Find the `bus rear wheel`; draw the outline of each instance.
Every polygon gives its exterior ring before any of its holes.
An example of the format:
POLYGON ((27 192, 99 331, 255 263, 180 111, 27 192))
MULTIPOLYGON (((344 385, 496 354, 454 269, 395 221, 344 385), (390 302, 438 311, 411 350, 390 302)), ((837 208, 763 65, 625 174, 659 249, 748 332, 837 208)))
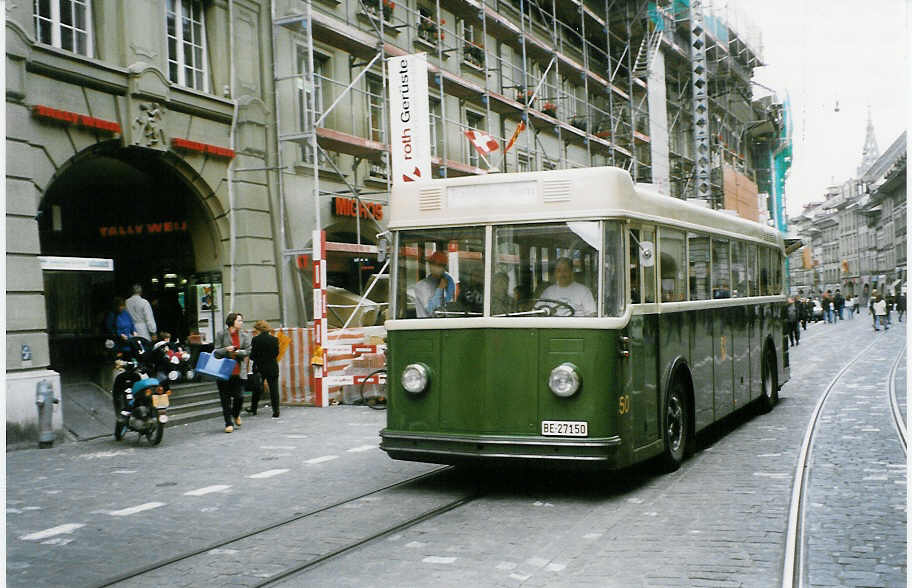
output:
POLYGON ((675 379, 666 395, 664 417, 664 452, 662 456, 663 469, 668 472, 677 470, 683 461, 689 441, 690 429, 690 418, 688 410, 687 399, 682 385, 679 379, 675 379))
POLYGON ((761 368, 762 381, 761 384, 760 410, 764 413, 770 412, 778 400, 778 395, 777 374, 775 364, 775 359, 772 351, 768 349, 764 356, 761 368))

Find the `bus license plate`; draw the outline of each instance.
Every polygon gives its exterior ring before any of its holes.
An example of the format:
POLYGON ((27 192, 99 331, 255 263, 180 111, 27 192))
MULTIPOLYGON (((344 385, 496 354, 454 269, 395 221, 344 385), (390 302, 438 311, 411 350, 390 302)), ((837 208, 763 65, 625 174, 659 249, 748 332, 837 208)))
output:
POLYGON ((541 434, 545 436, 559 436, 588 437, 588 423, 583 421, 542 421, 541 426, 541 434))

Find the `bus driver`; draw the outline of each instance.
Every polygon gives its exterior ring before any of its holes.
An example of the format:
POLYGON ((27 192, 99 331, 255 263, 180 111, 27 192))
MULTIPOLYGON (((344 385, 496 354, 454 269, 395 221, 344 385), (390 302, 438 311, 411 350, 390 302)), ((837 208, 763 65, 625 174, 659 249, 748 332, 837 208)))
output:
POLYGON ((566 257, 561 257, 556 262, 554 272, 557 283, 549 286, 544 290, 535 306, 539 308, 550 308, 554 316, 570 316, 569 308, 563 306, 563 304, 573 308, 573 316, 596 316, 596 303, 590 290, 584 285, 573 281, 572 261, 566 257), (548 300, 563 303, 562 305, 549 304, 548 300))
POLYGON ((435 316, 435 311, 444 308, 446 304, 453 301, 455 292, 455 281, 444 269, 447 263, 447 254, 441 251, 436 251, 426 258, 430 269, 428 276, 416 283, 413 288, 417 318, 427 318, 435 316))

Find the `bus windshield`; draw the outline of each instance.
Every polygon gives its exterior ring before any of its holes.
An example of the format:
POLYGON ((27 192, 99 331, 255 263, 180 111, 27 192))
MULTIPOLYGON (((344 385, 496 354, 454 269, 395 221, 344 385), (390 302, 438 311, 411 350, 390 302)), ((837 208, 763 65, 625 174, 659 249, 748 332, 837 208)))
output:
POLYGON ((491 274, 485 277, 485 227, 470 227, 403 230, 398 233, 397 261, 396 318, 447 318, 484 316, 485 296, 490 298, 489 317, 579 317, 620 316, 624 310, 623 232, 618 221, 568 221, 530 224, 496 225, 492 227, 491 274), (605 249, 604 264, 603 303, 599 312, 599 262, 601 249, 605 249))

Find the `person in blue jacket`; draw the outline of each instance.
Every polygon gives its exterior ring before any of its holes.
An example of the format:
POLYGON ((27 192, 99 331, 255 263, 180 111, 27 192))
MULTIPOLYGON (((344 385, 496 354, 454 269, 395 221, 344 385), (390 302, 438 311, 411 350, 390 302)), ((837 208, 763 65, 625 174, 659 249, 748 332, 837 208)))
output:
POLYGON ((126 309, 126 305, 125 300, 121 297, 115 297, 113 305, 113 310, 107 314, 105 321, 105 329, 108 335, 116 339, 117 345, 120 350, 124 350, 128 349, 126 343, 129 338, 136 336, 135 326, 129 313, 126 309))
POLYGON ((453 301, 455 293, 455 281, 445 270, 447 263, 447 254, 441 251, 436 251, 427 258, 429 272, 428 276, 415 284, 414 293, 416 304, 416 313, 418 318, 424 318, 435 317, 435 311, 445 309, 445 305, 453 301))

